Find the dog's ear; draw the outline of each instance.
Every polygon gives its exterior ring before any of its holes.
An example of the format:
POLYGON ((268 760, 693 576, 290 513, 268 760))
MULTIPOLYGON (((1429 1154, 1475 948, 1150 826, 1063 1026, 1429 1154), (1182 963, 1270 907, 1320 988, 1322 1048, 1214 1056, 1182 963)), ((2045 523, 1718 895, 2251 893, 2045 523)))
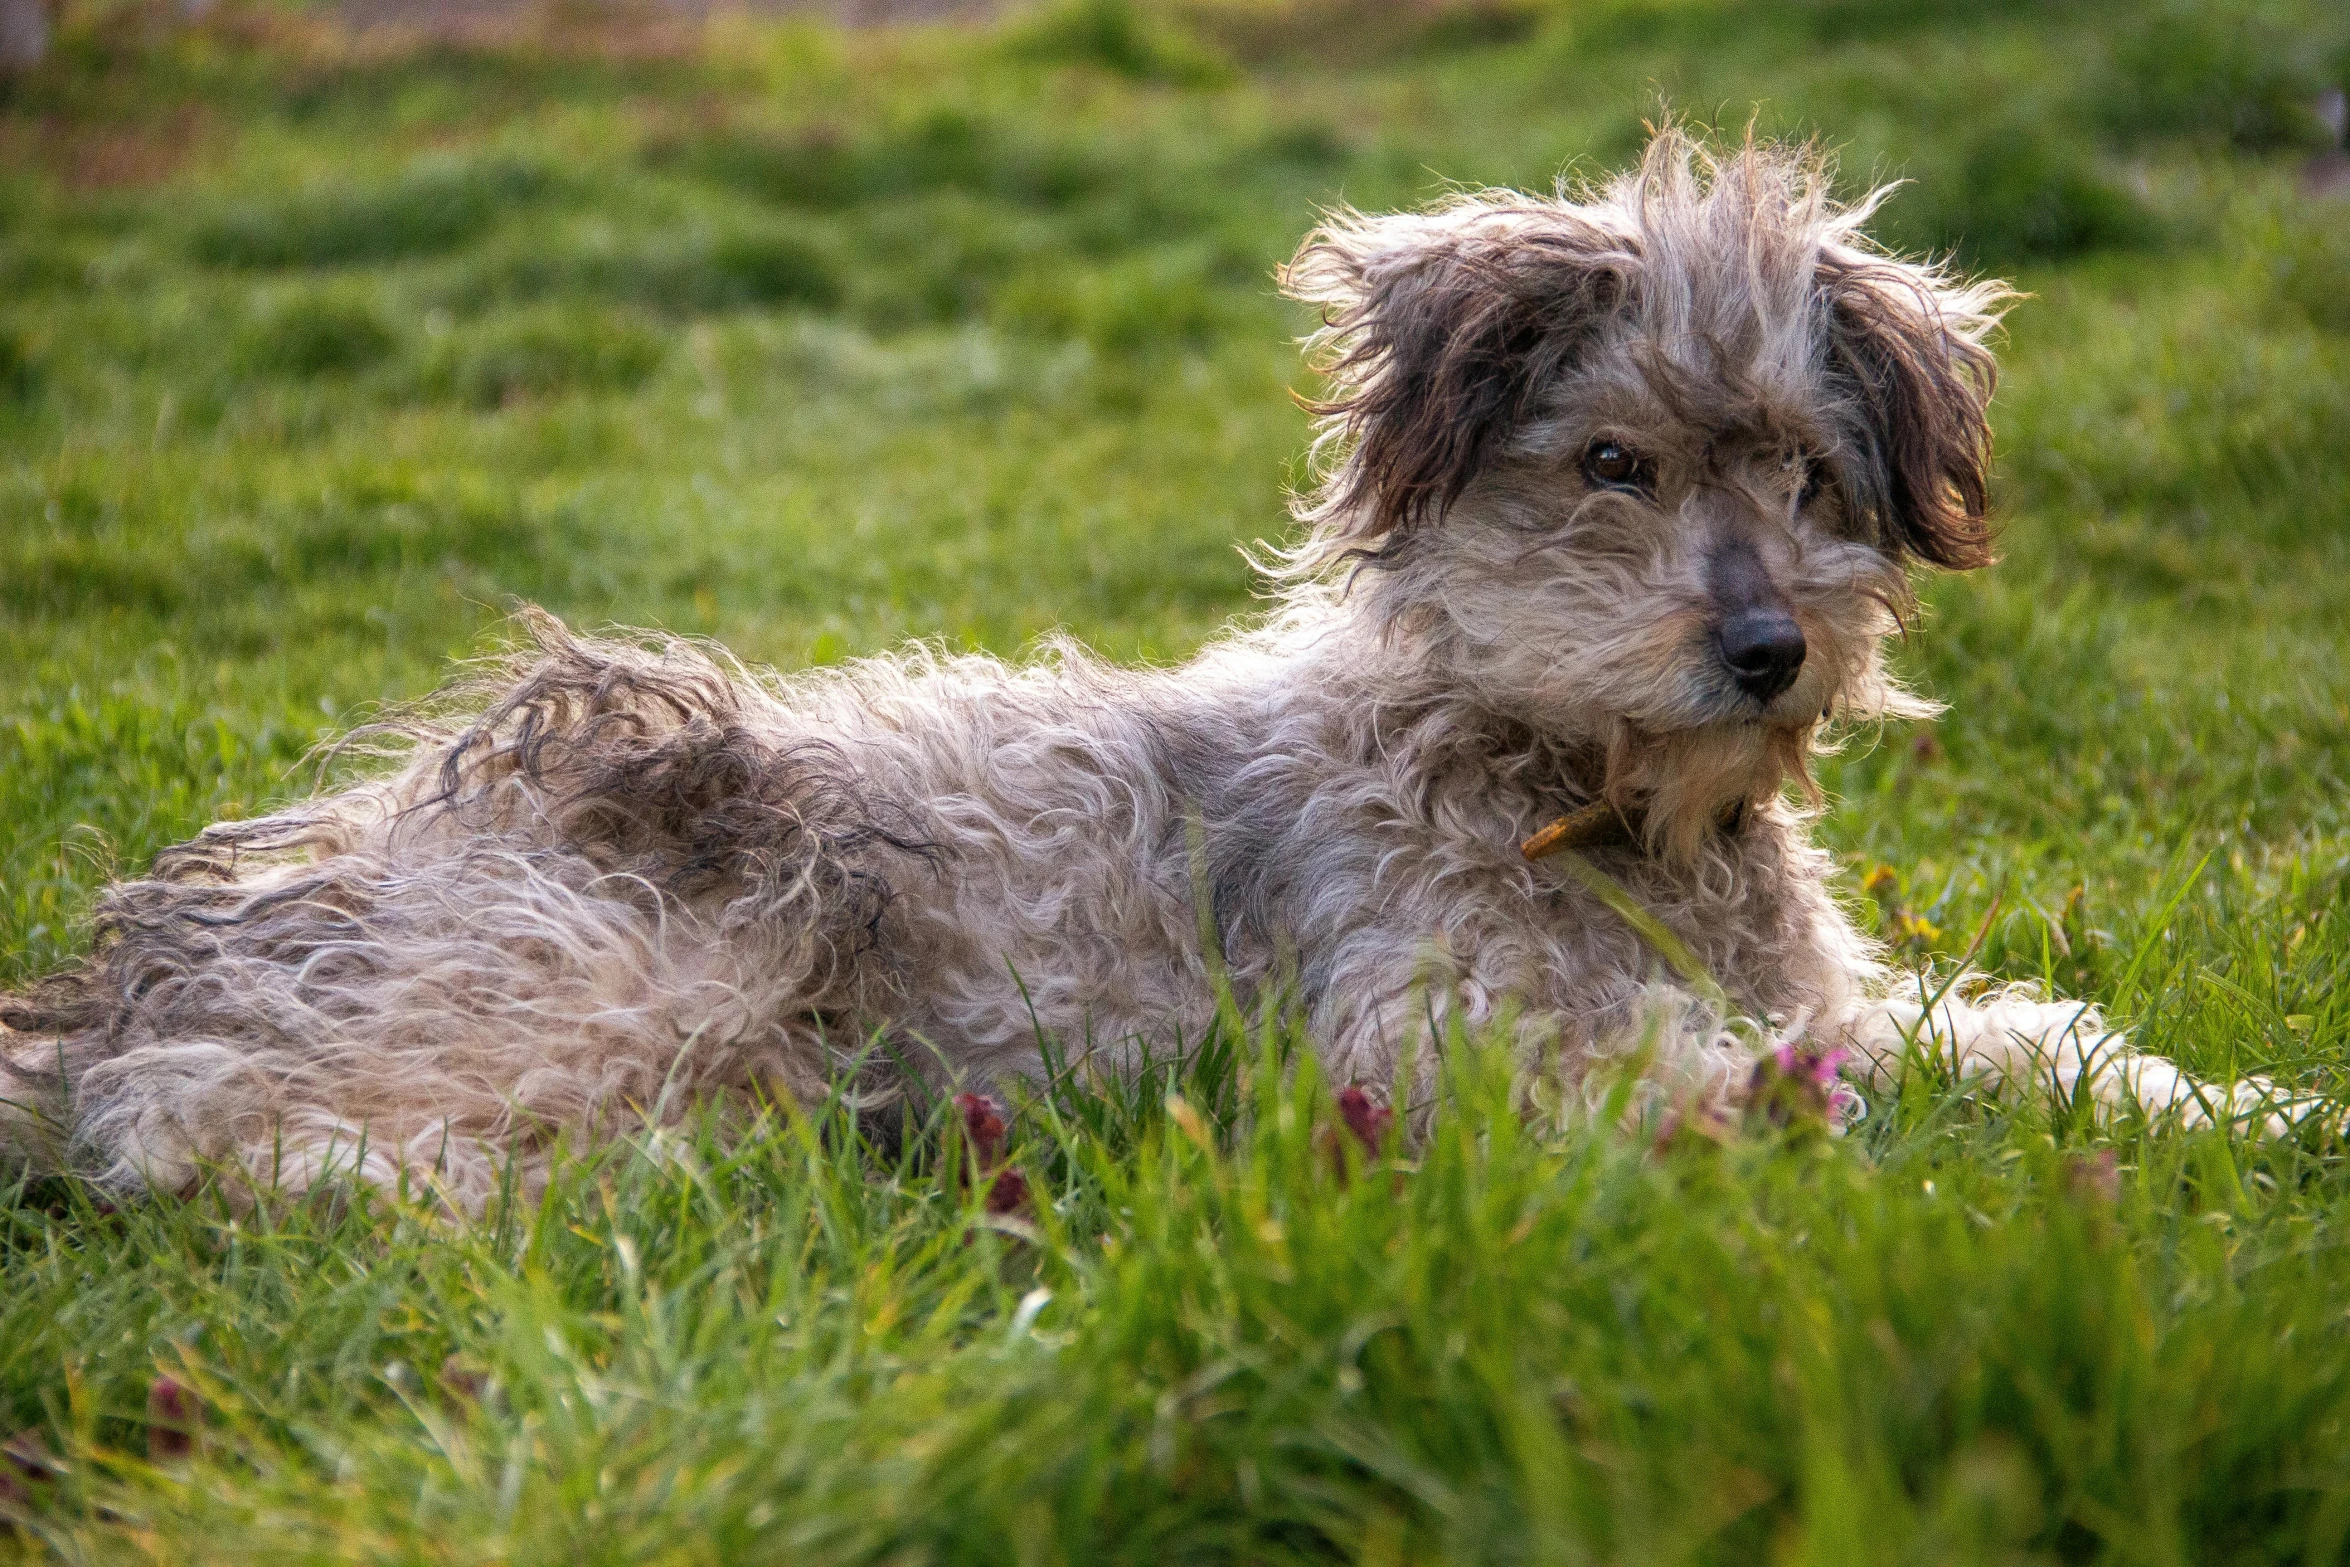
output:
POLYGON ((1998 283, 1954 284, 1929 268, 1837 248, 1822 256, 1819 275, 1828 315, 1829 373, 1841 396, 1848 426, 1845 472, 1851 502, 1890 551, 1949 569, 1974 569, 1995 559, 1989 517, 1990 434, 1986 412, 1996 379, 1996 363, 1984 343, 2010 293, 1998 283))
POLYGON ((1417 529, 1441 516, 1505 437, 1526 417, 1536 392, 1587 342, 1600 319, 1622 299, 1633 259, 1618 240, 1561 205, 1513 197, 1465 197, 1437 210, 1376 218, 1344 213, 1312 232, 1279 278, 1288 295, 1321 309, 1322 326, 1308 342, 1330 395, 1307 405, 1320 419, 1315 448, 1327 477, 1298 508, 1325 553, 1389 559, 1417 529))

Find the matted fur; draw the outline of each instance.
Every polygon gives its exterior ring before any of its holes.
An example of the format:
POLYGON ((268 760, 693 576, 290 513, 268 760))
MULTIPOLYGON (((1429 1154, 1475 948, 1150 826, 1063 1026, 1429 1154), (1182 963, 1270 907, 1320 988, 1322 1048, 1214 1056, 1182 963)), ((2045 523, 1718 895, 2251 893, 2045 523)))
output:
MULTIPOLYGON (((1910 569, 1985 562, 1990 332, 2004 293, 1873 251, 1809 154, 1747 144, 1720 157, 1667 132, 1632 173, 1594 191, 1463 195, 1421 213, 1331 218, 1283 273, 1292 294, 1323 309, 1322 483, 1303 497, 1276 613, 1174 671, 1113 669, 1064 644, 1025 666, 919 651, 784 679, 679 638, 584 639, 533 613, 519 647, 370 742, 392 754, 387 774, 258 820, 218 825, 101 898, 90 958, 0 1005, 14 1144, 121 1186, 179 1187, 206 1160, 297 1187, 332 1171, 437 1180, 460 1206, 484 1203, 509 1156, 535 1181, 553 1134, 660 1122, 709 1095, 811 1094, 846 1070, 880 1098, 906 1073, 985 1080, 1038 1072, 1044 1034, 1110 1063, 1208 1027, 1219 970, 1244 1000, 1292 996, 1335 1078, 1384 1087, 1444 1018, 1512 1026, 1534 1069, 1583 1085, 1595 1063, 1648 1047, 1658 1087, 1725 1107, 1750 1077, 1751 1042, 1670 983, 1635 932, 1554 864, 1526 864, 1516 845, 1545 821, 1601 798, 1641 825, 1641 843, 1592 852, 1760 1020, 1890 1062, 1921 1029, 1970 1068, 2058 1080, 2202 1117, 2199 1085, 2123 1047, 2088 1010, 2007 993, 1906 1008, 1829 892, 1832 866, 1783 792, 1828 721, 1925 710, 1887 677, 1879 648, 1910 602, 1910 569), (1760 604, 1793 617, 1805 655, 1785 689, 1751 695, 1717 644, 1728 609, 1760 604), (1603 482, 1590 457, 1605 443, 1637 456, 1636 482, 1603 482)), ((2249 1084, 2223 1111, 2257 1111, 2265 1085, 2249 1084)))

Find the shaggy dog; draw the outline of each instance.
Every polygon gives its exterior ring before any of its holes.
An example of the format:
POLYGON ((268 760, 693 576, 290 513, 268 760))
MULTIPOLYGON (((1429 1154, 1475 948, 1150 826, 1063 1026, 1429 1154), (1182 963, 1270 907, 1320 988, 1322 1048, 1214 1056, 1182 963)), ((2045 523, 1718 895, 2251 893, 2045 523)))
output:
POLYGON ((1282 281, 1321 314, 1320 486, 1300 501, 1301 542, 1273 563, 1279 609, 1176 670, 1114 670, 1063 644, 1028 666, 921 651, 780 679, 678 639, 585 640, 532 615, 525 648, 400 725, 399 764, 373 781, 205 832, 102 897, 91 957, 0 1006, 15 1142, 123 1187, 177 1188, 214 1160, 261 1182, 425 1177, 478 1208, 510 1156, 538 1179, 555 1133, 660 1121, 697 1099, 775 1089, 816 1097, 852 1061, 978 1082, 1038 1074, 1049 1037, 1115 1065, 1208 1029, 1220 990, 1298 1007, 1332 1079, 1413 1095, 1447 1019, 1511 1029, 1532 1069, 1587 1087, 1595 1065, 1639 1053, 1658 1092, 1727 1110, 1754 1077, 1756 1028, 1890 1070, 1921 1045, 1970 1072, 2051 1083, 2190 1119, 2269 1115, 2265 1083, 2217 1093, 2122 1045, 2088 1008, 1981 989, 1906 998, 1830 894, 1831 864, 1783 793, 1828 723, 1926 711, 1887 676, 1880 647, 1912 602, 1912 571, 1986 564, 1988 333, 2006 294, 1870 248, 1811 155, 1751 145, 1718 156, 1669 131, 1612 185, 1555 197, 1467 194, 1414 214, 1336 217, 1307 238, 1282 281), (1607 892, 1624 892, 1694 952, 1721 990, 1674 980, 1607 892), (1563 817, 1581 860, 1531 859, 1520 843, 1563 817))

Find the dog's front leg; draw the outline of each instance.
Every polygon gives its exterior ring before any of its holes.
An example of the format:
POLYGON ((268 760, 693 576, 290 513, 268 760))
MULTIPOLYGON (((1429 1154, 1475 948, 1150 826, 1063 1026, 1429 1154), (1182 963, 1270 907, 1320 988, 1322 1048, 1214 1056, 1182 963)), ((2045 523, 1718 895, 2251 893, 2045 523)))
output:
POLYGON ((2293 1123, 2295 1103, 2266 1078, 2246 1075, 2229 1088, 2194 1078, 2161 1056, 2140 1053, 2088 1003, 2045 1001, 2011 992, 1989 991, 1962 1000, 1953 989, 1936 1000, 1931 993, 1892 996, 1863 1007, 1846 1025, 1846 1039, 1876 1086, 1890 1089, 1912 1066, 1939 1065, 1961 1081, 1974 1080, 1999 1091, 2072 1099, 2085 1093, 2107 1112, 2134 1106, 2149 1117, 2192 1128, 2220 1124, 2254 1127, 2279 1136, 2293 1123))

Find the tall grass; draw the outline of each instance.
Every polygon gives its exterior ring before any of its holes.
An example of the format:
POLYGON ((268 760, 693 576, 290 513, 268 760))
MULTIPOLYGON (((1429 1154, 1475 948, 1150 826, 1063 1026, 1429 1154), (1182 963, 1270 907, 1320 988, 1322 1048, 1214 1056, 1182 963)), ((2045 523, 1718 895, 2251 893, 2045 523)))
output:
POLYGON ((1986 1122, 1933 1097, 1886 1106, 1863 1148, 1814 1131, 1669 1146, 1530 1122, 1506 1055, 1455 1039, 1433 1133, 1415 1151, 1357 1149, 1294 1040, 1239 1029, 1243 1071, 1193 1079, 1230 1118, 1175 1095, 1073 1089, 1025 1106, 1009 1159, 1032 1172, 1033 1207, 997 1220, 958 1177, 955 1123, 944 1107, 882 1146, 841 1105, 781 1106, 749 1137, 692 1129, 580 1160, 543 1202, 462 1225, 370 1194, 239 1216, 204 1201, 103 1213, 71 1189, 21 1193, 8 1218, 7 1376, 56 1390, 40 1419, 74 1458, 23 1527, 68 1556, 352 1560, 443 1554, 511 1560, 1755 1560, 1992 1560, 2036 1543, 2125 1559, 2333 1559, 2350 1527, 2337 1488, 2350 1357, 2335 1326, 2346 1278, 2321 1162, 2212 1135, 2133 1142, 2127 1163, 2030 1113, 1986 1122), (157 1461, 149 1394, 159 1370, 193 1394, 194 1452, 157 1461), (91 1354, 117 1340, 153 1346, 145 1356, 91 1354))

